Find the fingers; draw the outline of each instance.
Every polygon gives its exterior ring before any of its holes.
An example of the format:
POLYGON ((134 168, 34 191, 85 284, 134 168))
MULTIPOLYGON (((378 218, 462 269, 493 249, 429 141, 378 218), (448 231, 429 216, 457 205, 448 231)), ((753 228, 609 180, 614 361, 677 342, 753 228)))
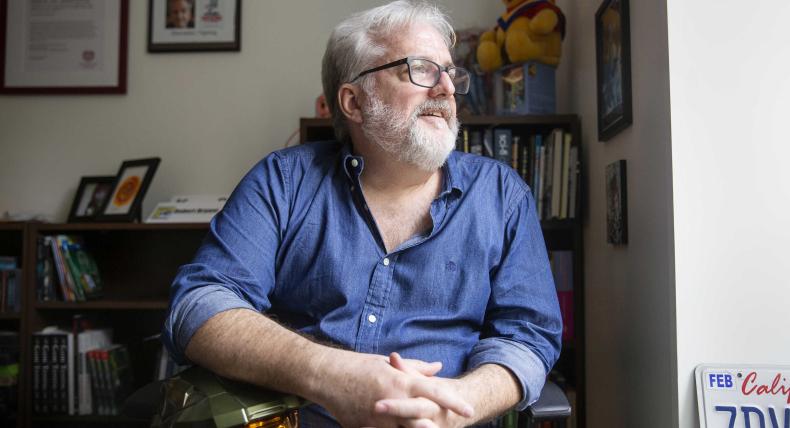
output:
POLYGON ((412 396, 423 397, 446 409, 450 410, 462 416, 469 418, 473 416, 474 410, 471 405, 461 398, 458 393, 442 385, 435 381, 436 378, 424 378, 414 383, 412 387, 412 396))
POLYGON ((390 354, 389 363, 395 368, 409 374, 420 374, 424 376, 433 376, 441 370, 442 366, 442 362, 427 362, 415 359, 403 359, 398 353, 394 352, 390 354))
POLYGON ((442 409, 434 402, 424 398, 418 397, 416 398, 392 399, 385 399, 377 401, 375 405, 375 412, 381 414, 385 414, 396 417, 409 419, 428 418, 438 414, 442 409))
POLYGON ((401 420, 398 425, 399 427, 418 428, 440 428, 433 420, 443 411, 436 403, 424 398, 409 398, 407 399, 389 399, 379 400, 375 406, 375 412, 381 414, 394 417, 401 420))

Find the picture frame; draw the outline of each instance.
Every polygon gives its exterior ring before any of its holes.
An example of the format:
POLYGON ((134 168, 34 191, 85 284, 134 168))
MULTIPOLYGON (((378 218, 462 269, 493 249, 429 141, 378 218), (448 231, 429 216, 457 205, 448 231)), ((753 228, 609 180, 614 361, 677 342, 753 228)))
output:
POLYGON ((116 177, 114 176, 82 176, 70 210, 67 221, 71 223, 90 222, 95 220, 99 212, 103 207, 105 202, 111 191, 116 177))
POLYGON ((632 124, 632 98, 630 54, 630 28, 628 0, 604 0, 595 15, 596 51, 598 137, 600 141, 607 141, 632 124))
POLYGON ((50 3, 19 1, 0 0, 0 94, 125 94, 127 90, 127 61, 129 6, 128 0, 87 0, 81 3, 50 3), (49 28, 46 32, 33 30, 44 27, 49 28))
POLYGON ((124 161, 113 181, 112 191, 106 200, 97 218, 99 221, 112 222, 128 222, 141 221, 142 202, 159 164, 162 159, 156 157, 124 161))
POLYGON ((623 245, 628 243, 627 200, 627 193, 626 160, 619 160, 606 166, 605 178, 606 184, 606 213, 607 235, 607 242, 616 245, 623 245))
POLYGON ((148 51, 154 53, 169 52, 241 51, 241 0, 149 0, 148 21, 148 51))

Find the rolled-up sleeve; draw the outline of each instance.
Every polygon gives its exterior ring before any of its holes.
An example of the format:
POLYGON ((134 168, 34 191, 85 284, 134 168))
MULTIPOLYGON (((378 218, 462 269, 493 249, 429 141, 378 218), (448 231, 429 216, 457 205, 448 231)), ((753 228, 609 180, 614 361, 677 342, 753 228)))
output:
POLYGON ((562 324, 556 292, 539 221, 531 193, 525 185, 516 193, 508 210, 502 256, 498 265, 491 273, 491 291, 480 341, 473 348, 468 361, 468 370, 484 364, 498 364, 510 370, 519 381, 522 391, 522 398, 516 408, 522 410, 538 399, 547 375, 560 354, 562 324))
POLYGON ((262 160, 243 178, 222 209, 211 221, 209 231, 192 262, 180 268, 171 287, 170 305, 163 330, 162 341, 175 360, 180 363, 187 362, 184 352, 194 333, 209 319, 218 313, 232 309, 243 308, 263 312, 270 308, 269 296, 275 285, 275 262, 282 233, 282 225, 286 224, 289 210, 289 187, 287 162, 275 153, 262 160))

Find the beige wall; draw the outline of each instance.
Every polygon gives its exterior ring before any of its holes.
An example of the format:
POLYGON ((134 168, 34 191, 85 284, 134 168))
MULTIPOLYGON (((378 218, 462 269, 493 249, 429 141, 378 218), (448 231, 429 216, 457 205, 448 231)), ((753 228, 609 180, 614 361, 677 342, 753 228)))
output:
MULTIPOLYGON (((315 99, 321 91, 320 64, 326 40, 332 27, 350 13, 384 3, 380 0, 304 1, 243 1, 242 51, 238 53, 149 54, 146 50, 148 1, 130 1, 128 94, 120 96, 0 96, 0 212, 42 214, 55 221, 64 221, 81 175, 115 175, 122 160, 153 156, 161 156, 162 162, 146 198, 144 215, 148 214, 155 203, 176 194, 206 194, 229 193, 244 173, 264 155, 283 146, 291 133, 298 128, 298 117, 313 116, 315 99)), ((492 24, 502 7, 475 0, 444 0, 443 4, 459 28, 492 24)))
POLYGON ((664 428, 674 426, 676 419, 676 373, 675 366, 672 195, 669 81, 667 53, 666 10, 662 2, 631 1, 631 58, 633 89, 633 125, 605 143, 597 139, 594 15, 601 2, 597 0, 581 0, 573 3, 568 13, 573 24, 569 33, 568 53, 572 64, 570 92, 572 110, 581 115, 583 126, 586 210, 584 224, 585 262, 587 410, 588 427, 647 427, 664 428), (606 165, 620 159, 627 160, 628 221, 629 245, 616 247, 606 243, 606 223, 604 174, 606 165))

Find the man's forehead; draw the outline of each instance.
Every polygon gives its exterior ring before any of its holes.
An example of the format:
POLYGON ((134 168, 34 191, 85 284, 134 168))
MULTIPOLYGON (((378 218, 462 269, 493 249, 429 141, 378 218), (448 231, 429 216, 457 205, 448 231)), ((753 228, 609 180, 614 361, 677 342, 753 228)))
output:
POLYGON ((414 24, 394 33, 395 34, 383 43, 387 50, 386 57, 394 60, 405 57, 410 56, 427 58, 442 63, 447 63, 451 62, 451 56, 442 34, 429 24, 414 24))

